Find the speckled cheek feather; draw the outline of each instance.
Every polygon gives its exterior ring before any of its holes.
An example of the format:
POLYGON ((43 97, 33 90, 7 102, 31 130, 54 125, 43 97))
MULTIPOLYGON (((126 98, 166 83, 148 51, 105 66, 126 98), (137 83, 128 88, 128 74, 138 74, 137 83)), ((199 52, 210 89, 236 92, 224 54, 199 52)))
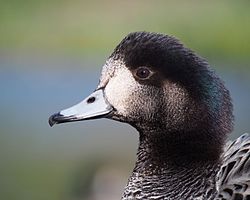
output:
POLYGON ((129 70, 128 68, 124 67, 124 62, 112 61, 107 62, 107 63, 103 69, 102 74, 100 81, 99 87, 105 87, 104 92, 105 90, 105 95, 108 101, 116 110, 118 115, 121 115, 125 117, 129 115, 129 113, 132 102, 131 95, 132 97, 133 93, 140 89, 139 85, 135 80, 132 74, 129 70))

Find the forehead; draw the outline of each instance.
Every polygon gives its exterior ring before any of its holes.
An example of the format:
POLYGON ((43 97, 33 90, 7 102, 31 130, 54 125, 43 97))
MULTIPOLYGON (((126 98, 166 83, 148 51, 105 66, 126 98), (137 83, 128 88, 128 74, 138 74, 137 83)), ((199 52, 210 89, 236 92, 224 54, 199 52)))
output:
POLYGON ((102 68, 102 69, 99 85, 98 87, 104 87, 114 75, 116 70, 119 68, 124 68, 125 66, 125 65, 123 61, 119 59, 115 60, 112 58, 108 58, 110 59, 107 59, 103 67, 102 68))
POLYGON ((173 64, 173 60, 177 57, 178 52, 184 47, 178 40, 173 37, 161 34, 140 32, 132 33, 125 37, 115 49, 111 56, 115 60, 122 60, 126 66, 131 69, 136 68, 140 66, 149 66, 158 70, 169 67, 173 64))

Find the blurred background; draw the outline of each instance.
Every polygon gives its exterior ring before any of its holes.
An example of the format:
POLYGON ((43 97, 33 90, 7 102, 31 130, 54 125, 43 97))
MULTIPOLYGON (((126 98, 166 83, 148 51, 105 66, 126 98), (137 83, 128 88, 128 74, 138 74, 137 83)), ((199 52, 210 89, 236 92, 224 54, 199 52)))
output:
POLYGON ((123 37, 130 32, 143 30, 174 35, 202 56, 206 58, 224 80, 232 95, 234 104, 235 124, 235 130, 230 137, 235 138, 245 132, 250 132, 249 114, 250 110, 250 22, 250 1, 235 1, 231 0, 217 1, 164 1, 119 1, 111 0, 107 1, 55 0, 0 0, 0 158, 0 199, 17 200, 86 200, 108 200, 119 199, 135 162, 138 135, 134 129, 127 125, 105 119, 78 123, 64 124, 50 128, 47 122, 49 116, 53 113, 77 103, 94 90, 97 84, 101 69, 106 59, 123 37))

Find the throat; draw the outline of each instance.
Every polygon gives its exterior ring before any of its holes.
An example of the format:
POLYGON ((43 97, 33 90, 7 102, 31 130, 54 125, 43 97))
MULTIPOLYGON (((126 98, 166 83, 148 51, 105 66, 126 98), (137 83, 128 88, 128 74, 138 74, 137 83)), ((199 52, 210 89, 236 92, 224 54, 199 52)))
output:
POLYGON ((139 169, 141 164, 144 168, 150 165, 161 167, 176 166, 191 167, 191 165, 211 164, 219 162, 222 151, 223 142, 221 138, 217 138, 213 135, 218 135, 201 131, 193 132, 178 132, 170 133, 162 132, 156 131, 158 132, 140 133, 139 145, 137 155, 137 160, 136 165, 139 169))
POLYGON ((187 133, 174 133, 173 135, 164 133, 144 133, 140 135, 140 141, 137 156, 136 164, 124 193, 125 200, 128 194, 132 195, 132 197, 136 199, 136 195, 146 200, 148 195, 162 196, 165 199, 192 199, 196 198, 205 199, 213 199, 216 193, 215 178, 219 169, 220 161, 221 145, 218 146, 218 142, 209 140, 201 134, 202 137, 193 133, 188 135, 187 133), (195 139, 191 140, 190 136, 193 136, 196 135, 195 139))

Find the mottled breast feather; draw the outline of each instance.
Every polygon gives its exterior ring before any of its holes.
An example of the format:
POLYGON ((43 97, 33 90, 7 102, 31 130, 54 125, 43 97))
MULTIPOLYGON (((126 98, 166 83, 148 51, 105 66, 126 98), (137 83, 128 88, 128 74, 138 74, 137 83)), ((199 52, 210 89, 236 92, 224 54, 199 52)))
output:
POLYGON ((218 174, 217 188, 219 193, 216 200, 250 200, 250 134, 246 133, 233 142, 227 145, 224 152, 223 157, 223 163, 220 170, 218 174))

